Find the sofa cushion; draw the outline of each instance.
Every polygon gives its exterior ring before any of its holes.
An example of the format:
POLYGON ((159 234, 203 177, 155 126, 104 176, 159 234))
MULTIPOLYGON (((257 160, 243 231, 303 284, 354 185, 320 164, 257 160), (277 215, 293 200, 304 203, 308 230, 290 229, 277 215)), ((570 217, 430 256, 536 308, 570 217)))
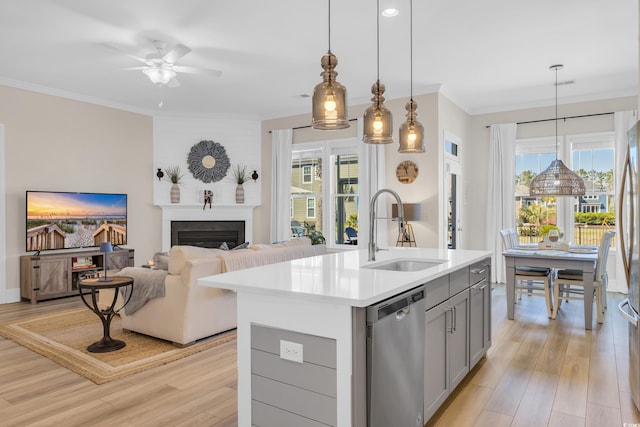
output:
POLYGON ((215 259, 220 254, 226 252, 220 249, 214 249, 191 246, 173 246, 171 249, 169 259, 169 273, 179 275, 182 271, 187 261, 192 259, 207 258, 215 259))

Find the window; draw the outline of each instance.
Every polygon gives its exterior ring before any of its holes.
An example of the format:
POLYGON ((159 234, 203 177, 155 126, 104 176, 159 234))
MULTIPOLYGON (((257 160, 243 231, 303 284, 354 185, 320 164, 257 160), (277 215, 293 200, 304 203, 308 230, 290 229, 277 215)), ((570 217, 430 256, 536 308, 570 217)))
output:
POLYGON ((293 146, 292 159, 291 203, 290 210, 292 227, 301 227, 305 234, 315 231, 321 232, 330 246, 341 245, 347 243, 346 228, 350 227, 357 231, 358 221, 358 164, 361 145, 355 138, 347 140, 297 144, 293 146))
POLYGON ((294 198, 290 197, 290 218, 293 218, 294 214, 294 208, 293 199, 294 198))
POLYGON ((516 221, 521 242, 536 242, 552 228, 557 226, 565 235, 564 240, 577 244, 590 245, 598 245, 603 232, 615 228, 614 200, 615 196, 614 180, 615 174, 614 157, 614 139, 612 131, 587 135, 573 135, 562 137, 558 144, 558 158, 564 160, 565 164, 584 179, 586 187, 586 196, 570 197, 543 197, 537 198, 529 196, 529 186, 532 179, 546 168, 556 157, 555 137, 518 140, 516 148, 515 171, 515 199, 516 221), (563 159, 562 153, 568 154, 563 159), (570 158, 570 163, 565 159, 570 158))
POLYGON ((304 165, 302 174, 303 174, 303 183, 307 184, 312 182, 312 166, 310 165, 304 165))
POLYGON ((316 199, 313 197, 311 197, 306 199, 306 214, 307 218, 314 219, 315 219, 316 215, 316 199))

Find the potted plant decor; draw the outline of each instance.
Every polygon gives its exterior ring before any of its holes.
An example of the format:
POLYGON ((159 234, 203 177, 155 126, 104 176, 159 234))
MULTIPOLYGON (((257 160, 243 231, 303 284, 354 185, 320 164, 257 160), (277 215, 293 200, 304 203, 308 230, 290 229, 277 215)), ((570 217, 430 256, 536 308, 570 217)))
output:
POLYGON ((236 203, 240 204, 244 203, 244 191, 243 184, 251 178, 250 174, 247 169, 246 165, 236 164, 232 171, 232 175, 233 179, 236 184, 236 203))
POLYGON ((180 190, 179 185, 183 176, 181 171, 180 166, 176 165, 175 166, 171 166, 165 169, 165 175, 166 179, 172 183, 170 194, 171 203, 180 203, 180 190))

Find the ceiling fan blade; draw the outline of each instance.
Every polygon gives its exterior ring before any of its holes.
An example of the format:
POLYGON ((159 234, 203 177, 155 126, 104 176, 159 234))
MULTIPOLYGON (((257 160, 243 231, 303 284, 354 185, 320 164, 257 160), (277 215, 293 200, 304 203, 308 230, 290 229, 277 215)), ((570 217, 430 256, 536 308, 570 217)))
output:
POLYGON ((128 52, 124 49, 114 45, 107 43, 100 43, 102 46, 117 52, 120 54, 123 54, 142 63, 147 64, 147 59, 141 57, 130 53, 128 52))
POLYGON ((176 77, 172 78, 167 84, 167 86, 170 88, 180 87, 180 83, 176 77))
POLYGON ((174 65, 178 59, 191 52, 191 48, 181 44, 179 44, 174 47, 167 53, 163 57, 164 60, 174 65))
POLYGON ((193 67, 183 66, 174 66, 173 68, 176 72, 196 74, 204 74, 219 77, 222 75, 222 72, 218 70, 206 69, 202 69, 193 67))
POLYGON ((132 67, 122 68, 122 70, 128 70, 126 71, 133 70, 143 70, 150 67, 146 66, 139 66, 137 67, 132 67))

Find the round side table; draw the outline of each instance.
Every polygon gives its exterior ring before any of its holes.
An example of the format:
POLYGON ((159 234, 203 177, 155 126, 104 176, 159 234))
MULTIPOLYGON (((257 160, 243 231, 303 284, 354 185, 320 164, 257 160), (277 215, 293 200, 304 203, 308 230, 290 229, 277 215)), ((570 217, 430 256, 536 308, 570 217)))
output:
POLYGON ((133 291, 134 278, 122 276, 110 277, 107 282, 97 278, 81 280, 78 284, 78 288, 81 298, 85 305, 97 315, 101 319, 103 326, 103 335, 102 339, 88 346, 87 351, 94 353, 103 353, 118 350, 126 346, 124 341, 111 338, 110 333, 110 327, 113 317, 124 308, 131 298, 133 291), (98 293, 102 289, 114 289, 114 295, 113 300, 109 306, 103 310, 99 308, 97 299, 98 293), (121 307, 115 309, 116 302, 118 298, 119 289, 127 286, 131 287, 130 291, 126 300, 121 307), (90 303, 86 300, 86 294, 91 296, 90 303))

